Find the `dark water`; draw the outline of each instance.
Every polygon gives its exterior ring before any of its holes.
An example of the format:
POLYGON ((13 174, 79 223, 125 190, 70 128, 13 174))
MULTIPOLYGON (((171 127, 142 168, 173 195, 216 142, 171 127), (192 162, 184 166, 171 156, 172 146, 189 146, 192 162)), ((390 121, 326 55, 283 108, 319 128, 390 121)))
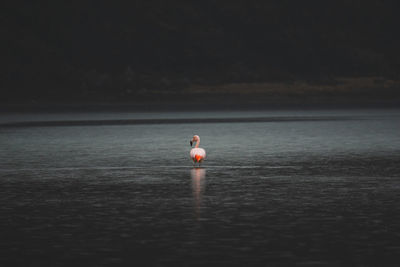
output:
POLYGON ((120 266, 244 266, 399 266, 400 259, 400 110, 294 111, 259 112, 157 113, 24 114, 1 114, 0 119, 0 201, 0 266, 6 266, 120 266), (208 157, 202 168, 193 168, 189 159, 189 141, 193 134, 199 134, 208 157), (83 121, 104 120, 91 126, 82 123, 54 123, 78 120, 83 121), (35 122, 28 125, 8 125, 26 121, 35 122), (139 119, 154 120, 150 123, 137 123, 139 119), (191 118, 206 119, 189 122, 191 118), (121 124, 108 122, 120 120, 121 124))

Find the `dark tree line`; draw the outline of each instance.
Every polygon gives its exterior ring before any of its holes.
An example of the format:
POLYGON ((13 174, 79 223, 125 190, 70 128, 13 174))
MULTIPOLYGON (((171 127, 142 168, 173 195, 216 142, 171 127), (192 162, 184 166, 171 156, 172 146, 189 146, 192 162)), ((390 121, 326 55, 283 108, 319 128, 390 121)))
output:
POLYGON ((175 91, 193 84, 212 84, 235 82, 287 81, 299 79, 324 80, 337 76, 351 76, 374 75, 399 79, 400 66, 399 5, 396 1, 370 0, 305 1, 278 0, 274 1, 167 1, 160 0, 130 1, 126 5, 109 1, 93 1, 83 0, 73 4, 69 1, 13 1, 0 10, 1 58, 1 81, 2 101, 32 99, 79 99, 90 100, 113 99, 132 99, 151 90, 175 91))

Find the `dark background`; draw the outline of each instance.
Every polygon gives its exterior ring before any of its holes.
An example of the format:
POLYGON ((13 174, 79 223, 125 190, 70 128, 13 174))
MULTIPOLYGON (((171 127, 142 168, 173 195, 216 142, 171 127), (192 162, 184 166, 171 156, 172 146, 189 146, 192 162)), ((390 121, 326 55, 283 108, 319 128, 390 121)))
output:
POLYGON ((371 103, 395 105, 400 102, 399 84, 400 74, 399 4, 395 1, 370 0, 304 1, 171 1, 154 0, 118 2, 86 1, 11 1, 0 8, 1 94, 1 103, 37 104, 44 103, 169 103, 173 105, 190 101, 217 104, 225 99, 237 104, 310 103, 371 103))

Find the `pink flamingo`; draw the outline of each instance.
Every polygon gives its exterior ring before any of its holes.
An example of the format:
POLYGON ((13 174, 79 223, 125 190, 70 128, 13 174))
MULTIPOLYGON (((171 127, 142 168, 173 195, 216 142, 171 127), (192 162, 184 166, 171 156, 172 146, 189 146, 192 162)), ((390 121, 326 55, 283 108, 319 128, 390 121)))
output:
POLYGON ((203 148, 199 148, 200 141, 200 137, 198 135, 194 135, 191 141, 190 142, 191 147, 195 141, 196 143, 195 148, 192 148, 190 152, 190 156, 194 163, 199 163, 199 166, 206 157, 206 153, 204 149, 203 148))

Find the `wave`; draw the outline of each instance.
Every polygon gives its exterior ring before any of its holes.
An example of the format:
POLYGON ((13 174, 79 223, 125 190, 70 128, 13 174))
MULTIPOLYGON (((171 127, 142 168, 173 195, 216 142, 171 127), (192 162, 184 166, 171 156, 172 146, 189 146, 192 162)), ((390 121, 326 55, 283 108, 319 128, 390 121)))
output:
MULTIPOLYGON (((189 164, 187 165, 164 165, 132 166, 89 166, 67 167, 42 167, 34 168, 36 167, 28 168, 0 168, 0 172, 13 172, 36 171, 69 171, 92 170, 128 170, 132 169, 139 170, 150 170, 154 171, 159 170, 175 170, 179 169, 186 170, 190 170, 194 168, 199 168, 189 164)), ((302 166, 290 165, 267 166, 263 165, 205 165, 200 168, 209 170, 218 169, 227 169, 225 170, 232 169, 302 169, 302 166)))

